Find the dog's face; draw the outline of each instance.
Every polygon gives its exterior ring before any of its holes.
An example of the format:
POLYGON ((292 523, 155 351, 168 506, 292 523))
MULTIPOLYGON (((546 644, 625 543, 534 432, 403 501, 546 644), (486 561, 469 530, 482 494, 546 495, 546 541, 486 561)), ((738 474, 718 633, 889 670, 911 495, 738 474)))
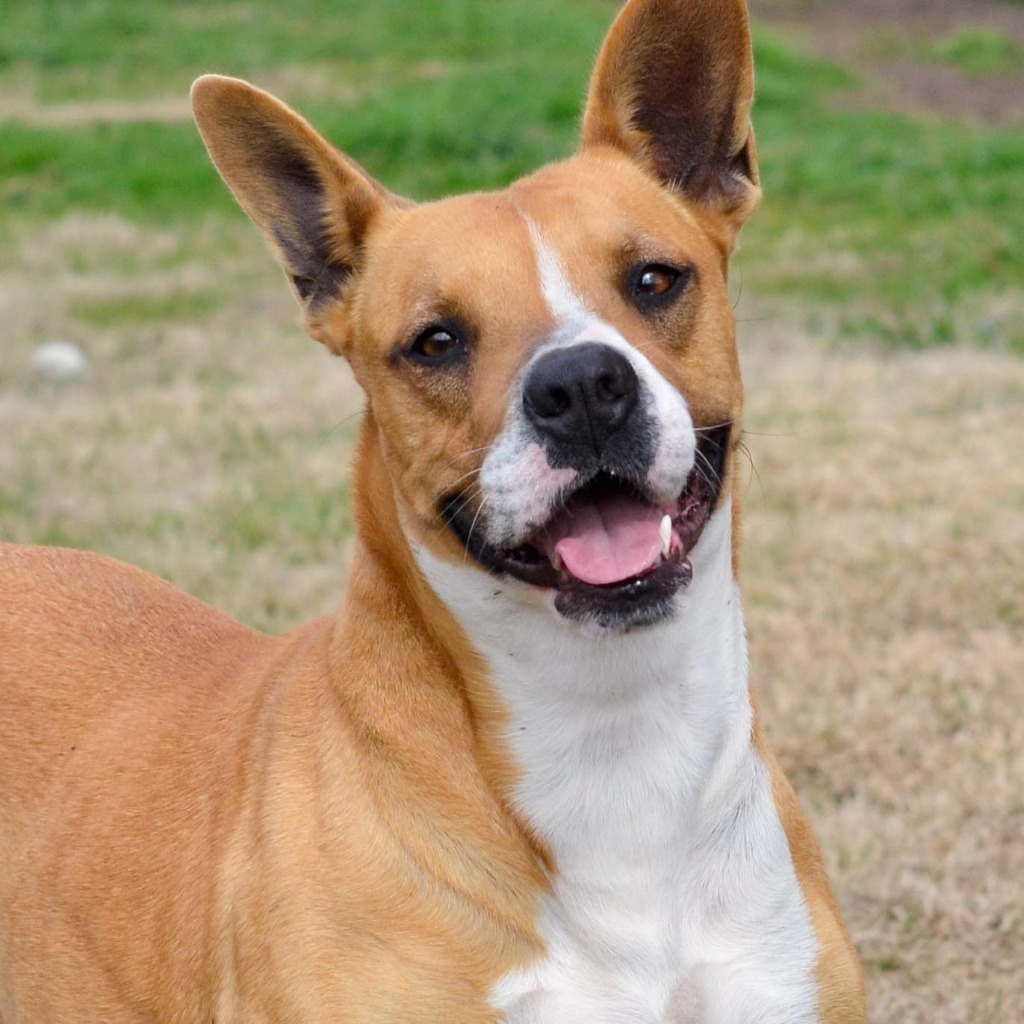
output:
POLYGON ((744 6, 689 0, 634 0, 623 12, 605 45, 591 88, 581 153, 492 194, 476 194, 416 207, 390 195, 274 99, 232 79, 201 79, 195 94, 197 117, 213 157, 240 200, 273 242, 296 288, 312 335, 348 358, 369 399, 369 423, 381 447, 404 529, 436 556, 506 578, 565 618, 619 632, 670 616, 676 593, 690 581, 689 555, 728 488, 743 403, 725 271, 738 228, 757 200, 756 169, 749 126, 750 60, 744 6))
POLYGON ((482 568, 534 587, 562 616, 621 626, 653 621, 667 612, 672 594, 688 580, 687 556, 722 491, 731 426, 739 421, 741 397, 721 248, 697 215, 613 149, 548 168, 497 195, 464 197, 399 213, 368 249, 349 357, 371 400, 373 412, 389 451, 388 465, 424 543, 451 560, 464 560, 466 551, 482 568))

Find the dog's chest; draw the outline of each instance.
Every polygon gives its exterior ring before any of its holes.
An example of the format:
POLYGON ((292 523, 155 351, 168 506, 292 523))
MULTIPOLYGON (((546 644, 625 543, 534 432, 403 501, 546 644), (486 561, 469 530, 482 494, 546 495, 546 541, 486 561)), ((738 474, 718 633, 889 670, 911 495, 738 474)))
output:
MULTIPOLYGON (((611 806, 605 810, 609 828, 597 839, 580 836, 577 848, 562 847, 551 892, 542 899, 539 929, 547 950, 537 962, 500 980, 491 997, 512 1024, 614 1024, 751 1024, 755 1021, 793 1024, 814 1020, 813 970, 814 946, 807 912, 789 862, 785 839, 763 802, 767 795, 753 765, 753 777, 745 783, 736 776, 722 787, 747 789, 737 800, 723 799, 681 818, 664 805, 660 821, 654 812, 619 821, 611 806)), ((596 800, 586 811, 599 814, 596 800)))
POLYGON ((554 857, 551 891, 540 897, 538 923, 546 954, 498 981, 491 1000, 512 1024, 742 1024, 753 1021, 792 1024, 814 1020, 814 937, 764 767, 752 746, 743 621, 726 551, 726 515, 710 527, 681 616, 666 626, 601 641, 568 632, 542 609, 516 603, 475 572, 423 562, 431 582, 464 624, 510 710, 508 741, 520 773, 513 800, 554 857))
POLYGON ((598 1020, 665 1021, 676 989, 686 990, 698 924, 694 916, 681 912, 693 883, 688 872, 698 796, 692 783, 695 765, 706 758, 705 750, 692 752, 689 764, 666 734, 645 729, 640 717, 621 732, 578 713, 574 716, 552 714, 540 731, 561 748, 559 758, 536 757, 518 792, 518 807, 551 846, 557 865, 550 892, 541 899, 540 930, 547 953, 526 970, 509 975, 495 988, 493 999, 511 1021, 598 1020))
POLYGON ((518 793, 519 808, 551 846, 557 866, 550 893, 541 900, 540 929, 547 951, 538 962, 501 980, 491 998, 513 1024, 613 1024, 741 1024, 748 1021, 798 1022, 813 1019, 810 986, 813 945, 806 911, 763 769, 744 734, 710 715, 707 708, 653 697, 622 730, 577 713, 560 716, 548 708, 545 754, 561 746, 558 757, 540 755, 540 738, 524 777, 518 793))

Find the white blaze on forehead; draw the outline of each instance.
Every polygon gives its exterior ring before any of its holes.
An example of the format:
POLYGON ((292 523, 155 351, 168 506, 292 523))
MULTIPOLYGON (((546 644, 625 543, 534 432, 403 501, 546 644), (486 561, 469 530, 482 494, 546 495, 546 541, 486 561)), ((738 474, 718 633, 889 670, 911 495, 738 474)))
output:
POLYGON ((593 318, 582 299, 574 290, 568 279, 564 265, 556 251, 549 245, 535 221, 520 210, 521 215, 527 224, 533 245, 543 294, 548 306, 560 327, 573 323, 581 323, 593 318))

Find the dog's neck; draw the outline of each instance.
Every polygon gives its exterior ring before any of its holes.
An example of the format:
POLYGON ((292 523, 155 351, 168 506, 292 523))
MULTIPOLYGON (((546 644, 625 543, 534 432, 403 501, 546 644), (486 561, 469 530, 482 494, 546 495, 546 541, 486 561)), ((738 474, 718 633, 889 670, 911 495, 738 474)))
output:
MULTIPOLYGON (((686 916, 679 913, 692 883, 691 864, 750 773, 752 713, 747 684, 746 636, 733 565, 731 504, 727 501, 712 518, 693 554, 694 580, 680 596, 678 614, 664 623, 623 635, 588 636, 521 592, 470 567, 442 563, 420 547, 416 556, 430 584, 454 615, 489 668, 490 677, 509 713, 504 738, 519 774, 511 801, 551 855, 555 871, 552 894, 542 909, 541 931, 556 960, 578 965, 562 969, 585 976, 620 973, 646 979, 641 987, 667 1001, 691 937, 686 916)), ((494 997, 506 1009, 548 980, 528 974, 511 976, 494 997)))
POLYGON ((666 622, 623 635, 588 636, 576 626, 562 622, 517 586, 489 577, 474 566, 441 562, 420 546, 416 556, 430 584, 454 616, 487 665, 491 679, 509 713, 506 739, 521 777, 513 801, 557 858, 560 876, 577 869, 586 876, 588 860, 606 862, 609 856, 642 864, 677 859, 687 843, 685 832, 706 782, 734 739, 749 740, 751 723, 743 617, 732 566, 731 508, 728 502, 715 514, 693 555, 694 579, 680 598, 678 615, 666 622))

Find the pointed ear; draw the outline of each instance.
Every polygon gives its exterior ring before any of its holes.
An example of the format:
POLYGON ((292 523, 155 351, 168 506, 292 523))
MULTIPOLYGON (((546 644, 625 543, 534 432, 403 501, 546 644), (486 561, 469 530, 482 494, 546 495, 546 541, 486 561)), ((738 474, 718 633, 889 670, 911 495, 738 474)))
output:
POLYGON ((195 81, 191 95, 196 122, 213 162, 243 208, 264 233, 289 276, 310 327, 327 303, 344 295, 347 283, 360 269, 364 239, 383 210, 407 205, 393 196, 354 163, 331 146, 307 122, 273 97, 243 81, 208 74, 195 81))
POLYGON ((612 145, 624 151, 669 186, 697 204, 722 214, 737 232, 759 201, 760 189, 750 111, 753 98, 753 66, 745 0, 630 0, 617 18, 602 48, 590 87, 583 128, 583 145, 612 145))

